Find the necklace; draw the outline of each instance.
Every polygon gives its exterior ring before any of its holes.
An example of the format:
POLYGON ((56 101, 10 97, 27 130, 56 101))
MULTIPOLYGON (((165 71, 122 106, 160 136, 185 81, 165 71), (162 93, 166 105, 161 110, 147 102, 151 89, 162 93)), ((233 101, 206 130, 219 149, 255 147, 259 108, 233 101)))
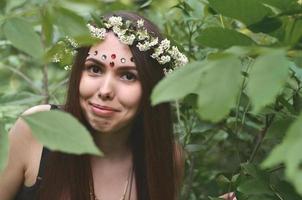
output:
MULTIPOLYGON (((130 168, 127 180, 126 179, 124 191, 120 199, 118 200, 125 200, 127 191, 128 191, 129 186, 129 182, 131 182, 130 184, 129 199, 130 199, 132 184, 133 172, 133 168, 130 168), (131 181, 130 180, 131 177, 131 181)), ((92 192, 90 192, 91 199, 94 200, 103 200, 99 198, 98 198, 95 193, 93 185, 91 187, 92 192)))

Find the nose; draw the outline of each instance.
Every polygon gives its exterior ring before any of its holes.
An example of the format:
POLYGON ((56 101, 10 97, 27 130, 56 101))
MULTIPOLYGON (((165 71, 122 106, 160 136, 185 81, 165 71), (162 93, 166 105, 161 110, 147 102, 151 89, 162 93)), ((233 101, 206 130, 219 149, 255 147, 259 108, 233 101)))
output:
POLYGON ((105 75, 104 74, 103 80, 100 84, 100 86, 98 92, 98 97, 102 99, 103 100, 112 100, 114 97, 114 82, 113 77, 109 74, 105 75))

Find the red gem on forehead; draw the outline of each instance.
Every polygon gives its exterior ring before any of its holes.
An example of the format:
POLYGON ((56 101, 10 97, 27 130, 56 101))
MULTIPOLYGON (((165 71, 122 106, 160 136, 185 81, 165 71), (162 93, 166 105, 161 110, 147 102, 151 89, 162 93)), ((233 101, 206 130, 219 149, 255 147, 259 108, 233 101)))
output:
POLYGON ((116 57, 116 54, 112 54, 111 57, 113 59, 117 58, 116 57))
POLYGON ((111 67, 114 67, 115 63, 114 65, 114 62, 111 62, 109 63, 111 67))

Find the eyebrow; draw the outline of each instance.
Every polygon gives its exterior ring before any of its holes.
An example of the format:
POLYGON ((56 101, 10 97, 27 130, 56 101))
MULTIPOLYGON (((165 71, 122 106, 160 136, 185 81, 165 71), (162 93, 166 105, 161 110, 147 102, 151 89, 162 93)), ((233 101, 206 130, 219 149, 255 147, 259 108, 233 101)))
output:
MULTIPOLYGON (((98 60, 94 58, 89 58, 85 60, 85 62, 89 61, 93 62, 98 65, 103 66, 105 65, 103 62, 98 60)), ((121 67, 116 67, 120 70, 137 70, 136 66, 123 66, 121 67)))

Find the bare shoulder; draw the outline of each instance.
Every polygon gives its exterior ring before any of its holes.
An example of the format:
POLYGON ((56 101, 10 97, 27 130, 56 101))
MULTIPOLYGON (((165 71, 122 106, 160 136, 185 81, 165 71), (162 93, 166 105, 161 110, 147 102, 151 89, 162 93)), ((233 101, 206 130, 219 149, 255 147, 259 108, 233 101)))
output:
MULTIPOLYGON (((42 146, 33 136, 30 128, 24 120, 20 117, 16 122, 9 132, 9 148, 8 161, 6 166, 4 170, 0 174, 0 200, 13 199, 21 185, 23 185, 27 179, 26 175, 29 170, 30 163, 33 163, 33 161, 39 159, 39 154, 40 156, 42 150, 42 146)), ((28 109, 21 115, 27 115, 32 114, 37 112, 46 111, 50 109, 50 105, 39 105, 28 109)))
POLYGON ((47 104, 42 104, 44 105, 38 105, 30 108, 25 111, 24 111, 22 115, 28 115, 33 114, 37 112, 41 112, 50 110, 51 106, 47 104))
POLYGON ((22 113, 20 118, 19 118, 11 129, 9 134, 10 142, 12 146, 18 146, 18 149, 22 149, 22 147, 24 147, 28 146, 34 142, 36 142, 31 132, 30 128, 27 124, 22 118, 22 116, 24 116, 36 113, 50 110, 50 105, 38 105, 28 109, 22 113))

